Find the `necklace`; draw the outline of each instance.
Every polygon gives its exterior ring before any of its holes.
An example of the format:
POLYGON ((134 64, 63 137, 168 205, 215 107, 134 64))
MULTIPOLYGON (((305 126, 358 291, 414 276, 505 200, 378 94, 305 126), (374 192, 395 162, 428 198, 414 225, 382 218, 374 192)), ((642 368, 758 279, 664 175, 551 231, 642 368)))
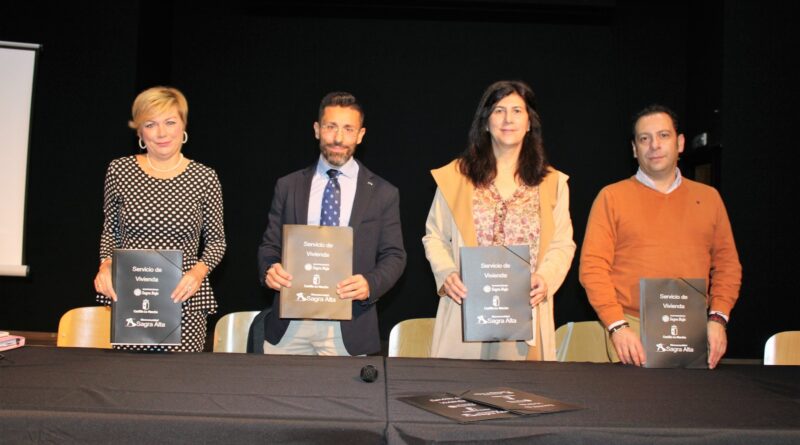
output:
POLYGON ((182 153, 180 154, 179 161, 172 167, 166 169, 156 168, 151 162, 149 158, 149 154, 150 153, 146 154, 146 159, 149 166, 152 169, 159 172, 168 172, 174 170, 179 167, 179 166, 182 162, 184 158, 182 153))

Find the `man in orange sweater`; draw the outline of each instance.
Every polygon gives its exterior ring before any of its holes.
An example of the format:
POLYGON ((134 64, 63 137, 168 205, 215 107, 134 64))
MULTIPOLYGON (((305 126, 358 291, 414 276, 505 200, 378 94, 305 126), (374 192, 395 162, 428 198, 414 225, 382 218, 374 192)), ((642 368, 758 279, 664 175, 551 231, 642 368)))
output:
POLYGON ((707 326, 709 350, 708 364, 713 370, 727 348, 726 325, 731 311, 738 297, 741 281, 741 269, 727 212, 718 192, 713 188, 682 177, 677 166, 678 157, 684 148, 684 135, 678 133, 677 120, 673 112, 662 105, 651 105, 637 114, 634 122, 632 148, 639 165, 636 175, 608 186, 601 190, 594 202, 588 221, 580 259, 580 280, 586 291, 590 302, 608 331, 617 357, 624 363, 640 366, 645 363, 645 355, 638 331, 640 278, 691 277, 709 277, 709 314, 707 326))

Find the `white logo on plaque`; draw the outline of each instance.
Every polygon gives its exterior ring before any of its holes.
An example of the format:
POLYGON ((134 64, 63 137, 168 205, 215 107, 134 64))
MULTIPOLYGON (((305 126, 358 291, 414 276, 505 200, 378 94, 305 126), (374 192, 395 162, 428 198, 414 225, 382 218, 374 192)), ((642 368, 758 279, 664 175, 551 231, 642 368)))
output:
POLYGON ((137 288, 135 290, 134 288, 133 294, 136 296, 140 296, 142 293, 141 289, 137 288))
POLYGON ((494 295, 496 296, 493 296, 492 303, 494 307, 498 307, 500 304, 500 298, 498 295, 494 295))
POLYGON ((665 314, 665 315, 662 316, 662 321, 666 323, 667 322, 669 321, 669 316, 665 314))
POLYGON ((136 325, 133 319, 134 318, 127 318, 126 321, 126 327, 135 327, 136 325))
POLYGON ((491 291, 492 289, 490 285, 486 285, 483 287, 483 291, 486 293, 492 292, 491 291))
POLYGON ((672 336, 674 336, 678 335, 678 328, 676 325, 672 325, 670 329, 670 332, 672 336))
POLYGON ((308 271, 312 270, 312 264, 308 263, 307 262, 304 266, 304 268, 307 272, 308 271))
POLYGON ((147 310, 149 310, 150 304, 149 299, 144 299, 142 302, 142 309, 146 311, 147 310))
POLYGON ((314 274, 312 278, 312 283, 315 285, 319 285, 320 283, 320 278, 319 274, 314 274))
POLYGON ((307 299, 302 292, 297 292, 299 293, 296 293, 297 300, 295 301, 307 301, 307 299))

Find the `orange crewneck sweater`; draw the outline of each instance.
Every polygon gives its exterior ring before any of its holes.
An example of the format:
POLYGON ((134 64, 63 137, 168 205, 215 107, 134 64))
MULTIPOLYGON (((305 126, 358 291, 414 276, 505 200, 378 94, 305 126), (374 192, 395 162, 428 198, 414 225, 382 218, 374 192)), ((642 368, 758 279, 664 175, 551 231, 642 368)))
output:
POLYGON ((720 196, 714 188, 683 178, 681 185, 670 194, 663 194, 644 185, 633 177, 605 187, 598 195, 591 210, 580 257, 580 280, 586 291, 590 302, 605 326, 624 318, 623 312, 639 317, 639 278, 710 278, 709 308, 729 315, 738 297, 741 281, 741 269, 728 216, 720 196))

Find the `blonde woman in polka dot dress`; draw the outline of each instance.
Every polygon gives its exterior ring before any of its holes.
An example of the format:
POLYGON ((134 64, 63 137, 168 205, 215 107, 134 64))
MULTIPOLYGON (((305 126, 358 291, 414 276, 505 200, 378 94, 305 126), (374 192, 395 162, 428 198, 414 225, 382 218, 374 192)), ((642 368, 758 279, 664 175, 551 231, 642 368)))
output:
POLYGON ((182 146, 189 140, 186 130, 188 103, 181 92, 171 87, 154 87, 140 93, 133 103, 130 127, 136 130, 143 153, 113 160, 107 170, 104 195, 104 221, 100 245, 100 266, 94 282, 99 303, 110 304, 116 298, 111 279, 113 248, 145 249, 178 249, 183 251, 183 276, 170 298, 182 305, 181 344, 177 346, 128 346, 123 349, 163 351, 202 351, 205 343, 208 314, 217 312, 217 305, 207 274, 218 265, 224 255, 226 244, 223 223, 223 203, 220 183, 214 170, 182 155, 182 146))

